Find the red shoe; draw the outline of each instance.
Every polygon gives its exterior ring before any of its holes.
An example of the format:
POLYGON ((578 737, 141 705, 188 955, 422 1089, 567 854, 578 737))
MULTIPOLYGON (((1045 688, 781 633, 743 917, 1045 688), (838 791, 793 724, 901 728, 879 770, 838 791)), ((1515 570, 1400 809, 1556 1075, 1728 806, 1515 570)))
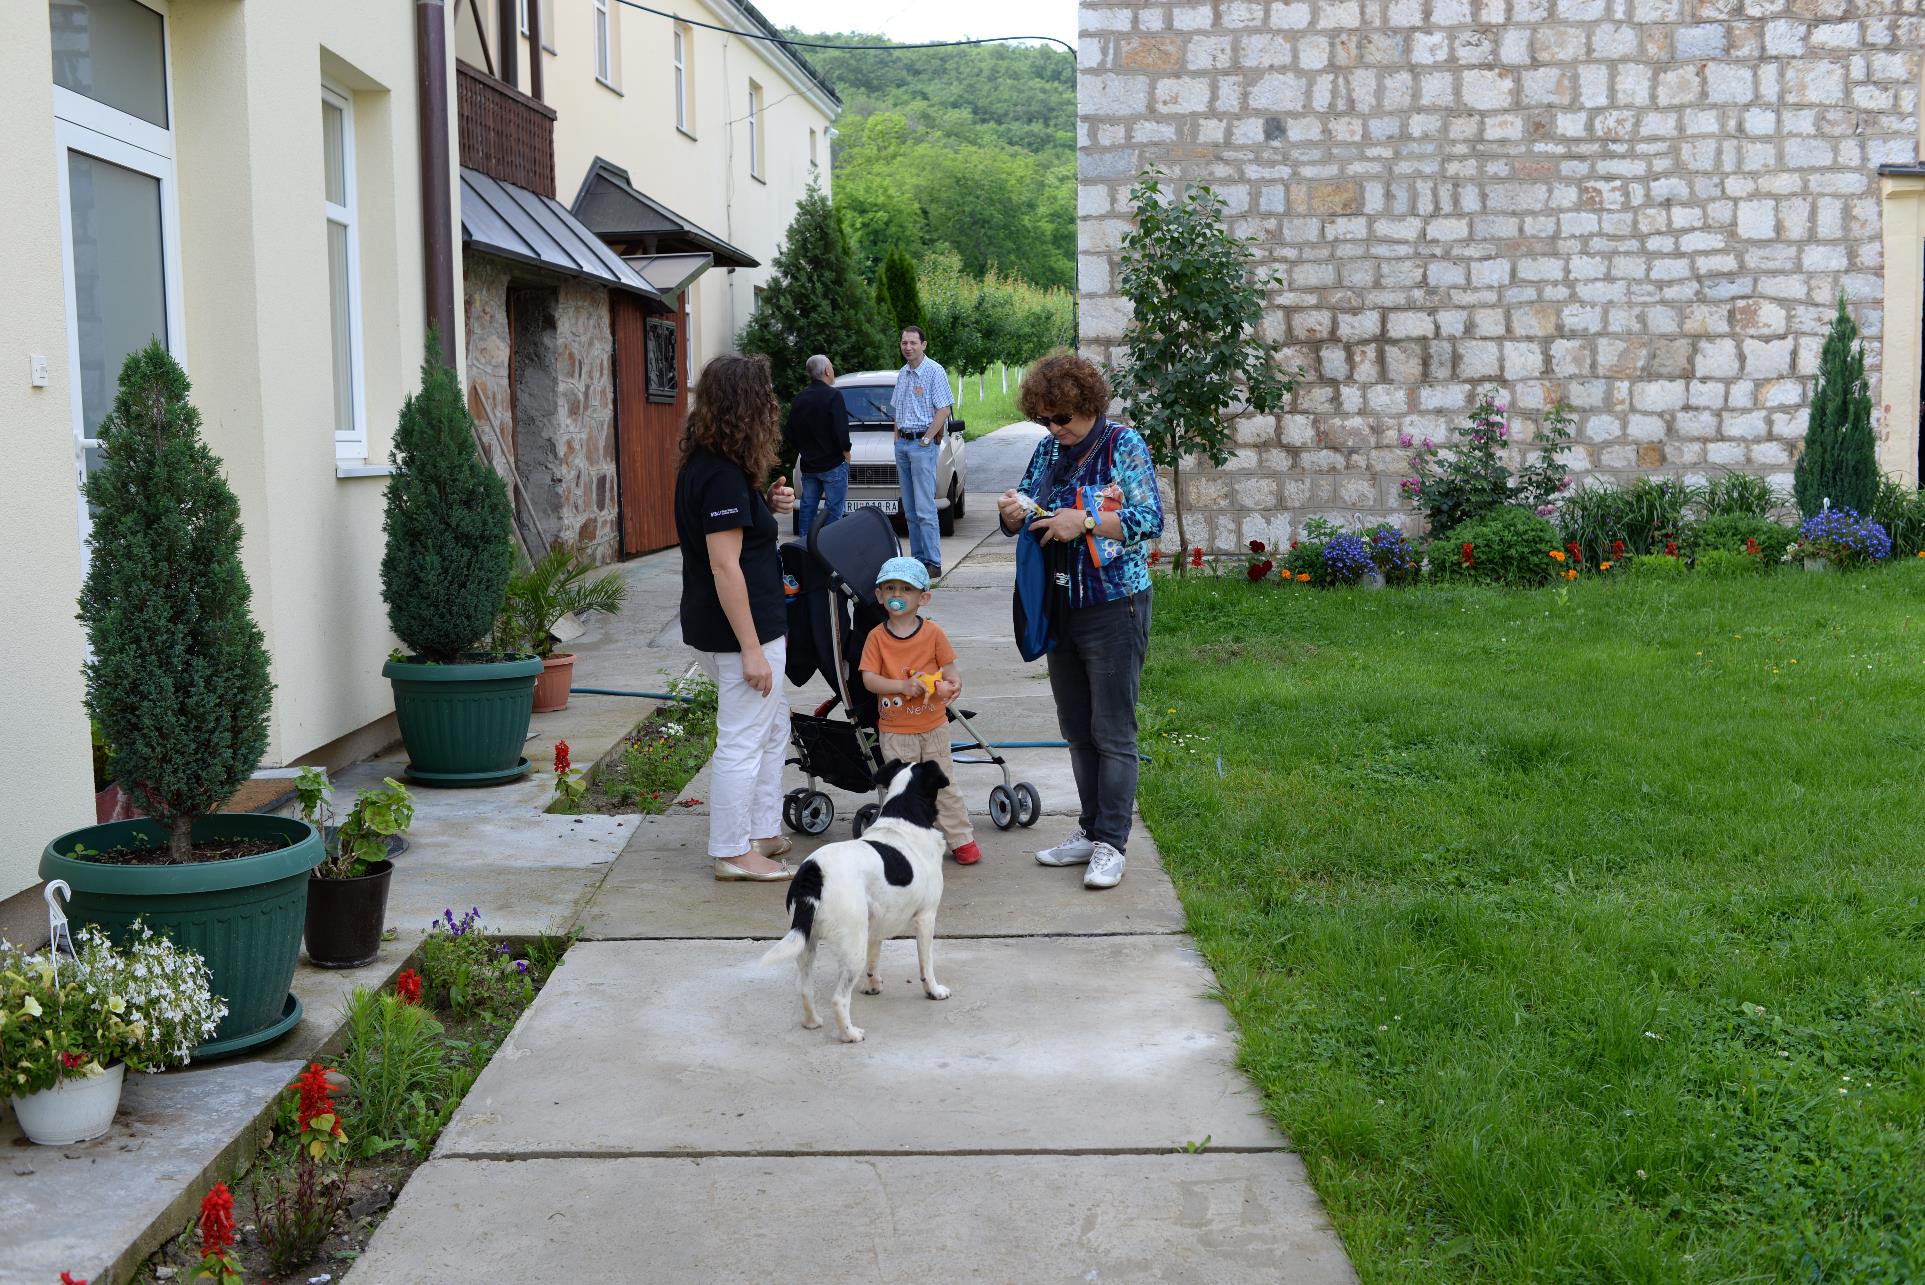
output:
POLYGON ((978 863, 981 859, 982 855, 976 842, 972 841, 954 850, 953 857, 958 865, 972 865, 978 863))

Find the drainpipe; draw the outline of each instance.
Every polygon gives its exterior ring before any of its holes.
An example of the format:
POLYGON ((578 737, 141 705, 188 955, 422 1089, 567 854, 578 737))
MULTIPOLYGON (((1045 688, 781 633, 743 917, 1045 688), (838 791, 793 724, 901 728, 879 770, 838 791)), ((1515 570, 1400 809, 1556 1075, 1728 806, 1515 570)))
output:
POLYGON ((497 74, 501 80, 511 87, 519 89, 518 64, 518 49, 519 33, 515 0, 496 0, 498 41, 501 52, 497 74))
POLYGON ((424 276, 426 324, 438 333, 442 363, 452 369, 457 365, 453 282, 452 209, 449 154, 451 131, 448 115, 447 26, 444 0, 416 0, 417 79, 420 174, 423 215, 424 276))
POLYGON ((544 101, 543 82, 543 60, 542 47, 543 31, 541 21, 541 0, 529 0, 529 68, 530 95, 538 101, 544 101))

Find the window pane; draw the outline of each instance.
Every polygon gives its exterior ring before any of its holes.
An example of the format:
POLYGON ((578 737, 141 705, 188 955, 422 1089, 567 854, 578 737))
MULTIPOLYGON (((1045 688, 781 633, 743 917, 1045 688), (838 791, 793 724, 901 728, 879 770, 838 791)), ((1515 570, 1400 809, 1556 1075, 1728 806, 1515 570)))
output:
POLYGON ((163 22, 161 15, 134 0, 49 0, 52 49, 54 83, 164 128, 168 127, 163 22))
POLYGON ((347 201, 345 163, 345 114, 335 103, 323 99, 323 131, 325 186, 325 198, 328 203, 345 207, 347 201))
POLYGON ((127 356, 155 339, 168 344, 159 179, 71 150, 68 155, 72 236, 70 246, 74 282, 84 436, 92 439, 113 401, 120 369, 127 356))
POLYGON ((334 416, 336 433, 353 435, 357 430, 353 404, 353 376, 350 322, 351 292, 347 227, 329 220, 327 224, 328 258, 333 360, 334 416))

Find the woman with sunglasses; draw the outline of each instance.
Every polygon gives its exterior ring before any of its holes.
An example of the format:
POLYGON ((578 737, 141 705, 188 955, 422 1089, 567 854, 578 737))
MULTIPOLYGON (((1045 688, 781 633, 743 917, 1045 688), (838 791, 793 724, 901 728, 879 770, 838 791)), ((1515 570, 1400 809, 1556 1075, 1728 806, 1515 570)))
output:
POLYGON ((1020 412, 1047 429, 1018 488, 1003 493, 998 503, 1001 531, 1012 537, 1026 530, 1044 544, 1069 543, 1068 607, 1055 622, 1055 642, 1046 662, 1061 733, 1069 746, 1080 805, 1079 825, 1063 842, 1034 854, 1046 866, 1086 865, 1083 884, 1092 890, 1114 887, 1123 877, 1138 776, 1136 706, 1150 623, 1149 546, 1162 535, 1163 517, 1158 479, 1145 441, 1134 429, 1106 418, 1111 392, 1099 368, 1080 356, 1060 352, 1035 364, 1021 383, 1020 412))

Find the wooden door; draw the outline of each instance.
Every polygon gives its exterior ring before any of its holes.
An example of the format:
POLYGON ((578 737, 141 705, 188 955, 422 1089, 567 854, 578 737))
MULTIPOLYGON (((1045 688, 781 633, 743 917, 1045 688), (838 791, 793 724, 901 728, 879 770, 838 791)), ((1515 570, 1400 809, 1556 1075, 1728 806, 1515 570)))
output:
MULTIPOLYGON (((687 400, 686 382, 678 377, 673 401, 650 400, 647 376, 647 320, 640 300, 624 292, 610 292, 614 338, 618 481, 622 556, 627 557, 671 546, 677 542, 673 506, 674 485, 687 400)), ((685 298, 673 317, 678 365, 688 329, 685 298)))

